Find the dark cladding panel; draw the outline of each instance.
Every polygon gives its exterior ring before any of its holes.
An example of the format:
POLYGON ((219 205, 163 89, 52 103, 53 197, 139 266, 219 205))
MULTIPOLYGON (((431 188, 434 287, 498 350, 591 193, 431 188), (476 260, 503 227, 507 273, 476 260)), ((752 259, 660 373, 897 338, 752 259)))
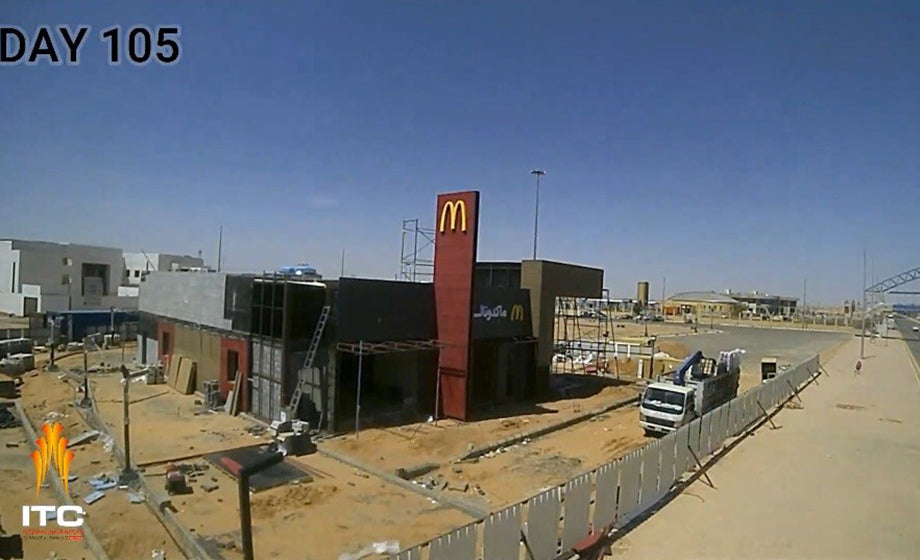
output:
POLYGON ((436 236, 434 264, 434 287, 436 304, 438 339, 445 344, 439 353, 439 360, 442 409, 446 416, 462 420, 467 419, 472 312, 473 278, 478 234, 479 194, 478 190, 438 195, 436 211, 436 236))
POLYGON ((344 278, 339 281, 337 309, 338 338, 339 342, 374 342, 408 340, 435 339, 436 335, 434 292, 432 284, 344 278))
POLYGON ((224 318, 231 320, 231 329, 246 332, 252 332, 252 312, 253 276, 237 275, 227 275, 225 287, 224 318))
POLYGON ((154 339, 157 338, 157 317, 151 314, 144 312, 139 312, 138 325, 138 333, 148 338, 154 339))
POLYGON ((477 287, 474 293, 473 317, 472 335, 474 339, 501 338, 511 338, 532 336, 532 329, 529 291, 521 289, 481 288, 477 287))

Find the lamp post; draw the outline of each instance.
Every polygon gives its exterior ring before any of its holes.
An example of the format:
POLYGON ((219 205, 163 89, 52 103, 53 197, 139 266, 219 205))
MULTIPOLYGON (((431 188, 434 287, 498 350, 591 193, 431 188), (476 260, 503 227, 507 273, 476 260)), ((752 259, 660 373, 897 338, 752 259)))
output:
POLYGON ((537 256, 538 225, 539 209, 540 180, 540 178, 547 173, 543 170, 535 169, 530 172, 531 174, 536 176, 536 193, 535 216, 534 229, 533 252, 533 259, 536 260, 537 256))

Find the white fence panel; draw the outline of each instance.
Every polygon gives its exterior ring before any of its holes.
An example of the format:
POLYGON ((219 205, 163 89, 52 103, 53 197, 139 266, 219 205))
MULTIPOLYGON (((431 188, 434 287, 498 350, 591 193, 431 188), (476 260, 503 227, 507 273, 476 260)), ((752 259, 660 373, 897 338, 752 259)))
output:
POLYGON ((640 480, 642 464, 642 450, 639 449, 622 458, 619 462, 620 477, 619 482, 619 494, 617 514, 617 525, 622 526, 632 520, 638 513, 640 488, 640 480))
POLYGON ((473 558, 476 553, 476 525, 468 525, 440 537, 431 543, 429 560, 469 560, 473 558))
POLYGON ((571 550, 574 545, 588 535, 589 529, 589 505, 592 487, 591 474, 584 474, 568 482, 565 487, 564 500, 564 517, 563 521, 562 550, 571 550))
POLYGON ((520 555, 520 533, 522 524, 523 504, 516 504, 503 510, 491 514, 484 520, 483 539, 483 560, 505 560, 510 559, 517 560, 520 555))
POLYGON ((639 511, 644 512, 653 504, 658 500, 658 475, 660 459, 660 442, 654 441, 643 448, 643 459, 640 504, 639 511))
POLYGON ((539 560, 555 558, 558 553, 558 534, 561 505, 561 489, 557 486, 531 498, 528 503, 527 528, 526 532, 529 545, 535 560, 539 560))
POLYGON ((616 520, 617 500, 619 481, 619 470, 620 462, 616 461, 602 466, 596 470, 595 487, 595 503, 593 519, 594 526, 599 529, 610 526, 616 520))
POLYGON ((673 432, 664 437, 660 442, 660 451, 661 455, 659 472, 658 477, 659 481, 658 486, 658 492, 660 496, 664 496, 670 489, 676 479, 675 471, 677 434, 673 432))

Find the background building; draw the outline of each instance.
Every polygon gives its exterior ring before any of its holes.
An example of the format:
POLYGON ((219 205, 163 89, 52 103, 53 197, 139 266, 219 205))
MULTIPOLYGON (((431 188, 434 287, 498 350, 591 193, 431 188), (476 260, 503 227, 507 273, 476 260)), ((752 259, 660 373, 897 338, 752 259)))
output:
POLYGON ((124 253, 121 249, 86 245, 11 239, 2 239, 0 243, 0 312, 20 316, 75 310, 137 309, 137 289, 146 271, 161 270, 187 270, 204 267, 202 258, 154 253, 124 253))
POLYGON ((125 276, 123 285, 134 286, 140 285, 146 275, 155 271, 187 271, 204 268, 204 262, 202 258, 185 255, 173 255, 161 253, 124 252, 124 261, 125 276))
POLYGON ((666 299, 663 306, 663 312, 665 316, 677 316, 691 314, 697 317, 705 316, 726 317, 736 316, 746 310, 746 305, 730 296, 714 292, 685 292, 676 294, 666 299))
POLYGON ((727 294, 732 298, 745 304, 747 313, 752 316, 781 316, 790 317, 796 314, 798 298, 766 294, 755 291, 747 293, 735 292, 727 291, 727 294))
POLYGON ((291 406, 298 386, 303 391, 295 414, 320 430, 335 432, 352 428, 358 399, 362 418, 383 422, 415 421, 435 414, 465 420, 484 408, 509 401, 533 399, 549 390, 556 297, 600 297, 603 283, 603 270, 546 261, 479 263, 475 262, 478 221, 478 192, 438 196, 438 217, 454 209, 457 219, 441 221, 432 283, 347 278, 318 282, 286 274, 260 275, 177 273, 152 272, 141 286, 138 357, 142 363, 167 363, 178 355, 195 362, 197 390, 213 379, 225 398, 235 382, 241 391, 242 408, 265 420, 276 420, 291 406), (318 342, 313 359, 308 359, 313 338, 318 342))
POLYGON ((0 241, 0 312, 21 316, 38 313, 76 309, 136 308, 137 298, 117 295, 125 273, 123 255, 121 249, 71 244, 6 239, 0 241))

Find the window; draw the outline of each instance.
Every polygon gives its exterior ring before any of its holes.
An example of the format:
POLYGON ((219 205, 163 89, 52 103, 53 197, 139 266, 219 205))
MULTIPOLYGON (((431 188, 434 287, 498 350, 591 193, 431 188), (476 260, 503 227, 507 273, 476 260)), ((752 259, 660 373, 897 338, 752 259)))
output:
POLYGON ((72 259, 69 257, 64 257, 62 260, 64 266, 72 266, 72 259))
POLYGON ((238 372, 239 364, 239 357, 238 352, 232 350, 228 350, 227 353, 226 371, 227 377, 227 381, 235 381, 238 372))
POLYGON ((134 277, 136 278, 140 277, 140 270, 138 269, 139 270, 134 270, 134 277))
POLYGON ((125 278, 130 278, 130 270, 125 269, 125 278))
POLYGON ((63 274, 62 276, 61 285, 70 285, 71 283, 71 279, 69 274, 63 274))

